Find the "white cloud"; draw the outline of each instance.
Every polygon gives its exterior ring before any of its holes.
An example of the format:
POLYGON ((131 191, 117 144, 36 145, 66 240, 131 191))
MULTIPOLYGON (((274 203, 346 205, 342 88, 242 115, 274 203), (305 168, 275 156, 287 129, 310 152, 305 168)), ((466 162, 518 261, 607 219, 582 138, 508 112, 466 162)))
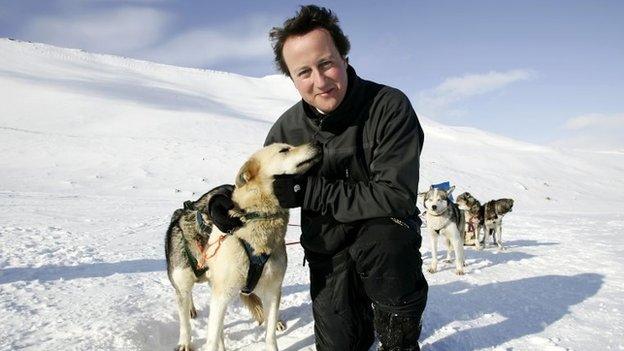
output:
POLYGON ((41 16, 33 18, 25 24, 21 32, 22 39, 48 43, 65 47, 81 48, 90 51, 103 53, 124 54, 150 46, 162 38, 171 20, 170 16, 164 12, 152 8, 127 6, 108 10, 102 10, 95 13, 81 13, 62 16, 41 16))
POLYGON ((592 128, 596 129, 597 128, 624 128, 624 113, 610 115, 597 113, 592 113, 575 117, 567 120, 564 125, 564 128, 570 130, 578 130, 592 128))
POLYGON ((624 113, 609 114, 595 113, 591 113, 568 119, 562 126, 564 130, 563 136, 550 144, 561 147, 567 147, 592 150, 612 151, 613 150, 624 150, 624 113))
POLYGON ((457 77, 449 78, 433 89, 421 92, 417 98, 417 102, 418 110, 429 116, 434 117, 443 113, 457 115, 462 115, 461 111, 451 109, 452 105, 460 101, 474 96, 481 95, 497 90, 499 90, 515 82, 534 79, 537 75, 534 71, 517 69, 504 72, 499 72, 493 71, 482 74, 468 74, 461 77, 457 77))
POLYGON ((20 39, 47 43, 64 47, 79 48, 92 52, 115 54, 176 65, 196 67, 204 67, 231 60, 270 59, 272 52, 268 36, 269 30, 274 23, 279 23, 276 19, 258 15, 234 20, 218 27, 210 26, 180 30, 174 16, 158 9, 141 6, 126 6, 103 10, 86 9, 68 5, 64 14, 35 17, 25 22, 20 33, 20 39))
POLYGON ((235 22, 219 28, 198 28, 177 34, 172 38, 140 54, 145 58, 171 64, 196 67, 207 66, 228 60, 245 60, 270 57, 272 52, 268 36, 272 21, 259 17, 254 17, 235 22))

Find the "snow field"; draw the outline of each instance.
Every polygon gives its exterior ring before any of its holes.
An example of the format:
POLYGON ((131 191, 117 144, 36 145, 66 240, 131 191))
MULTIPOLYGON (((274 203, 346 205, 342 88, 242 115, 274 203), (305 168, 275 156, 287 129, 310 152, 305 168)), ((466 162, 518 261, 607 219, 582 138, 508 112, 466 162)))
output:
MULTIPOLYGON (((186 200, 195 198, 216 185, 232 181, 245 158, 261 146, 272 121, 297 99, 296 92, 284 77, 249 78, 233 74, 175 67, 128 59, 0 39, 0 317, 0 350, 172 350, 178 339, 178 323, 173 290, 166 276, 163 241, 171 213, 186 200)), ((457 185, 455 196, 467 190, 482 201, 504 197, 515 198, 514 212, 504 218, 503 237, 507 250, 500 252, 493 247, 479 252, 467 247, 467 275, 453 275, 452 264, 440 263, 438 274, 425 273, 431 287, 421 340, 424 350, 623 350, 624 272, 622 263, 624 219, 624 155, 552 148, 524 143, 470 128, 445 126, 421 117, 426 135, 421 168, 421 190, 446 179, 457 185)), ((314 350, 314 343, 308 275, 300 246, 288 246, 289 261, 280 312, 289 329, 277 335, 281 350, 314 350)), ((253 323, 247 311, 238 302, 229 307, 225 323, 226 347, 236 350, 256 350, 263 346, 264 330, 253 323)), ((198 348, 205 342, 210 288, 199 284, 194 294, 199 316, 193 323, 193 345, 198 348)), ((422 253, 425 267, 431 259, 427 234, 423 231, 422 253)), ((290 242, 298 240, 298 227, 291 226, 287 235, 290 242)), ((298 211, 292 211, 291 223, 298 223, 298 211)))

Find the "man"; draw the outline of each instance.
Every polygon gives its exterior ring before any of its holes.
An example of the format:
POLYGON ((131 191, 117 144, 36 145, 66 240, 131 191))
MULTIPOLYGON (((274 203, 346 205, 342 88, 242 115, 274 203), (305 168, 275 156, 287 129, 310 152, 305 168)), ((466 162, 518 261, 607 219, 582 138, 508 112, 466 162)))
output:
MULTIPOLYGON (((359 78, 348 62, 349 41, 338 25, 338 18, 329 10, 311 5, 302 7, 296 16, 285 21, 283 27, 270 31, 276 62, 281 71, 291 78, 302 99, 283 114, 270 130, 265 143, 283 142, 296 145, 315 141, 323 151, 323 161, 305 176, 281 176, 274 180, 275 193, 282 206, 288 208, 301 207, 301 242, 309 265, 317 350, 368 350, 374 340, 375 330, 381 343, 381 350, 419 350, 418 341, 421 318, 426 303, 428 286, 422 272, 420 224, 416 203, 419 173, 419 158, 424 136, 417 117, 405 95, 398 90, 359 78)), ((211 208, 222 220, 224 227, 237 225, 223 213, 233 205, 224 195, 211 208)))

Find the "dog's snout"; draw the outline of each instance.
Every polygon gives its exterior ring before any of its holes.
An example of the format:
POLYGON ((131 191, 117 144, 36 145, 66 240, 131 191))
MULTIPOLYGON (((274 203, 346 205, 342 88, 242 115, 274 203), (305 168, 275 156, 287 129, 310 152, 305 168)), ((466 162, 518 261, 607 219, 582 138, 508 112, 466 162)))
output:
POLYGON ((432 209, 435 210, 437 210, 437 205, 432 205, 432 209))

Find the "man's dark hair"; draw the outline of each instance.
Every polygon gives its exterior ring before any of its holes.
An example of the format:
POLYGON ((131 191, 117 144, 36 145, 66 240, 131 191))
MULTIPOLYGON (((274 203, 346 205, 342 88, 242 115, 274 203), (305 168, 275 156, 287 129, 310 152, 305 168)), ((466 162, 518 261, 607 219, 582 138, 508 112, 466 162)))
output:
POLYGON ((343 33, 341 29, 338 25, 339 20, 335 14, 330 10, 326 8, 312 5, 301 6, 298 13, 293 17, 288 19, 284 22, 283 27, 273 27, 269 34, 275 57, 275 62, 279 70, 285 75, 290 77, 290 73, 282 55, 283 47, 286 40, 292 36, 299 36, 304 35, 317 28, 323 28, 329 32, 338 51, 344 59, 350 51, 350 43, 347 37, 343 33))

